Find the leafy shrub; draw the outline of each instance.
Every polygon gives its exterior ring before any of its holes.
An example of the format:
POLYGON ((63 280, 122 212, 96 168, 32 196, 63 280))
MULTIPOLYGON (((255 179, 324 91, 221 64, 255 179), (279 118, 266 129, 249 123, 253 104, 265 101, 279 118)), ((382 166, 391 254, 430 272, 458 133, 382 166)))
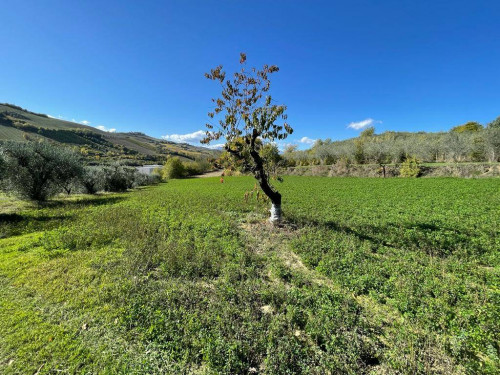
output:
POLYGON ((197 175, 202 174, 206 172, 210 169, 210 165, 207 161, 203 160, 198 160, 196 161, 184 162, 183 164, 184 166, 186 175, 189 176, 197 175))
POLYGON ((136 173, 134 179, 134 186, 142 186, 153 185, 159 183, 161 180, 161 175, 157 174, 148 175, 140 173, 136 173))
POLYGON ((419 164, 416 158, 417 157, 407 157, 405 161, 401 164, 400 171, 400 176, 403 177, 418 177, 420 174, 420 169, 419 164))
POLYGON ((184 165, 178 157, 168 158, 162 170, 162 176, 164 180, 171 179, 177 179, 182 178, 186 176, 186 169, 184 165))

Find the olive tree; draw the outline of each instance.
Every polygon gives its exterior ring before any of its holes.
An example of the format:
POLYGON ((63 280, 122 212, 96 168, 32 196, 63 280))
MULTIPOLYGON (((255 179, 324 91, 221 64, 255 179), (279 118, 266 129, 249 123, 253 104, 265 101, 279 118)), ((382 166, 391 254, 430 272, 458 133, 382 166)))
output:
POLYGON ((100 189, 104 188, 104 183, 106 179, 104 171, 102 167, 90 166, 84 168, 84 172, 81 180, 81 184, 83 188, 85 193, 90 194, 96 194, 100 189))
POLYGON ((218 119, 217 124, 211 123, 206 124, 207 129, 205 138, 201 142, 206 144, 222 138, 226 140, 225 150, 237 160, 245 160, 262 190, 272 202, 271 215, 270 221, 275 224, 281 220, 281 194, 270 183, 270 174, 265 162, 259 151, 264 143, 284 139, 294 131, 286 122, 286 106, 274 103, 269 93, 271 84, 270 75, 279 71, 278 67, 274 65, 265 65, 259 70, 255 68, 246 69, 246 55, 241 52, 240 57, 241 70, 235 72, 231 78, 226 79, 226 74, 222 66, 218 66, 204 75, 209 79, 219 83, 222 90, 220 97, 212 99, 215 109, 207 114, 212 119, 218 119))
POLYGON ((483 131, 484 142, 485 150, 488 161, 495 162, 499 159, 500 155, 500 127, 497 128, 493 127, 489 127, 483 131))
POLYGON ((0 184, 2 180, 5 179, 6 175, 6 162, 5 160, 3 148, 0 145, 0 184))
POLYGON ((488 122, 487 128, 492 129, 500 129, 500 116, 494 120, 489 123, 488 122))
POLYGON ((72 174, 67 174, 67 169, 75 166, 76 155, 73 152, 62 147, 52 145, 47 142, 29 142, 25 143, 11 142, 4 145, 4 153, 6 157, 6 187, 8 191, 16 194, 20 197, 36 201, 43 201, 57 193, 64 182, 65 177, 72 174))
POLYGON ((81 160, 80 155, 77 154, 68 150, 63 149, 59 152, 63 153, 61 155, 60 161, 55 169, 55 178, 57 185, 61 187, 67 195, 70 195, 73 188, 78 186, 80 183, 84 174, 84 168, 81 160))

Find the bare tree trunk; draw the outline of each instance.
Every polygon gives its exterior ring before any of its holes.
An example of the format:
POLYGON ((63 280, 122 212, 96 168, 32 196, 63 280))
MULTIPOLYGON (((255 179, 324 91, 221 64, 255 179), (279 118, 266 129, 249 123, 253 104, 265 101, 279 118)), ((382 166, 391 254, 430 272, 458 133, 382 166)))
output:
POLYGON ((269 179, 267 174, 264 168, 264 163, 258 152, 255 148, 255 142, 257 135, 255 130, 251 140, 250 149, 250 154, 255 163, 253 170, 255 178, 257 179, 262 190, 269 198, 272 203, 271 211, 270 209, 271 215, 269 221, 273 224, 277 224, 281 221, 282 217, 281 204, 281 194, 277 191, 273 189, 269 183, 269 179))

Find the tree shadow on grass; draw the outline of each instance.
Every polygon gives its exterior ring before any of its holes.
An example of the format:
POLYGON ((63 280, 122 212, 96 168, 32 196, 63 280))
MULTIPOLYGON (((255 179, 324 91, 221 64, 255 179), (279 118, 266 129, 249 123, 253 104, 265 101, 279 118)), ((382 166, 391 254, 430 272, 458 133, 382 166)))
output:
POLYGON ((38 209, 49 208, 59 209, 53 212, 41 211, 32 208, 28 211, 20 210, 22 212, 6 213, 0 213, 0 239, 34 232, 42 230, 49 230, 62 225, 64 221, 69 221, 74 217, 69 210, 95 206, 112 205, 120 202, 127 198, 120 196, 109 196, 105 195, 101 196, 84 197, 71 200, 69 199, 62 199, 44 202, 37 205, 38 209))
POLYGON ((67 208, 76 207, 99 206, 106 205, 110 205, 118 203, 128 198, 121 196, 111 196, 103 195, 105 196, 100 196, 84 197, 73 200, 69 199, 61 199, 43 202, 39 203, 38 208, 52 208, 69 207, 67 208))
POLYGON ((61 225, 62 222, 66 220, 71 219, 71 215, 29 215, 14 213, 2 213, 0 216, 0 239, 24 234, 48 229, 61 225))
POLYGON ((26 215, 15 213, 0 213, 0 224, 20 224, 27 221, 34 222, 43 223, 51 221, 61 221, 70 217, 67 215, 62 215, 56 216, 42 215, 38 216, 26 215))
POLYGON ((351 227, 343 225, 333 221, 326 221, 308 220, 307 222, 301 221, 294 222, 296 225, 304 227, 307 226, 312 226, 317 228, 321 228, 332 231, 337 232, 344 233, 348 235, 352 235, 362 241, 368 241, 378 246, 382 245, 388 247, 395 247, 393 245, 380 238, 376 236, 370 234, 376 231, 381 228, 371 226, 368 233, 364 233, 351 227))
POLYGON ((309 226, 345 234, 353 236, 362 241, 369 241, 373 246, 373 251, 382 246, 394 249, 401 250, 423 251, 429 255, 441 257, 447 257, 460 247, 470 247, 470 251, 479 254, 485 251, 480 245, 471 246, 470 241, 471 233, 465 233, 455 228, 451 228, 445 225, 440 226, 432 223, 418 222, 386 223, 386 225, 378 226, 366 224, 362 224, 359 228, 343 225, 337 222, 328 220, 324 221, 310 220, 291 219, 294 224, 300 227, 305 227, 309 226))

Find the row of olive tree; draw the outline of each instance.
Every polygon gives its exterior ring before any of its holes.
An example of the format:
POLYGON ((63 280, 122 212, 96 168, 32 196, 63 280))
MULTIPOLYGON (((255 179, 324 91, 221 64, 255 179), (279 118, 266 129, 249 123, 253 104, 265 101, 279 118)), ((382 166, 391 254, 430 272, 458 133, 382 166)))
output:
POLYGON ((69 195, 73 192, 80 192, 94 194, 101 190, 119 192, 141 185, 145 185, 154 182, 154 177, 142 175, 135 168, 123 166, 118 164, 99 167, 85 166, 79 155, 68 149, 45 142, 8 142, 0 145, 0 186, 5 192, 14 194, 23 199, 38 201, 44 201, 57 194, 63 192, 69 195))
POLYGON ((374 128, 364 130, 359 137, 342 141, 318 140, 310 150, 301 151, 293 146, 287 148, 283 154, 288 166, 323 164, 332 164, 342 161, 359 164, 375 164, 398 163, 403 161, 410 155, 424 162, 495 162, 500 160, 500 118, 483 128, 479 123, 469 123, 453 128, 450 132, 434 133, 420 132, 416 133, 394 132, 389 131, 378 135, 374 134, 374 128))

